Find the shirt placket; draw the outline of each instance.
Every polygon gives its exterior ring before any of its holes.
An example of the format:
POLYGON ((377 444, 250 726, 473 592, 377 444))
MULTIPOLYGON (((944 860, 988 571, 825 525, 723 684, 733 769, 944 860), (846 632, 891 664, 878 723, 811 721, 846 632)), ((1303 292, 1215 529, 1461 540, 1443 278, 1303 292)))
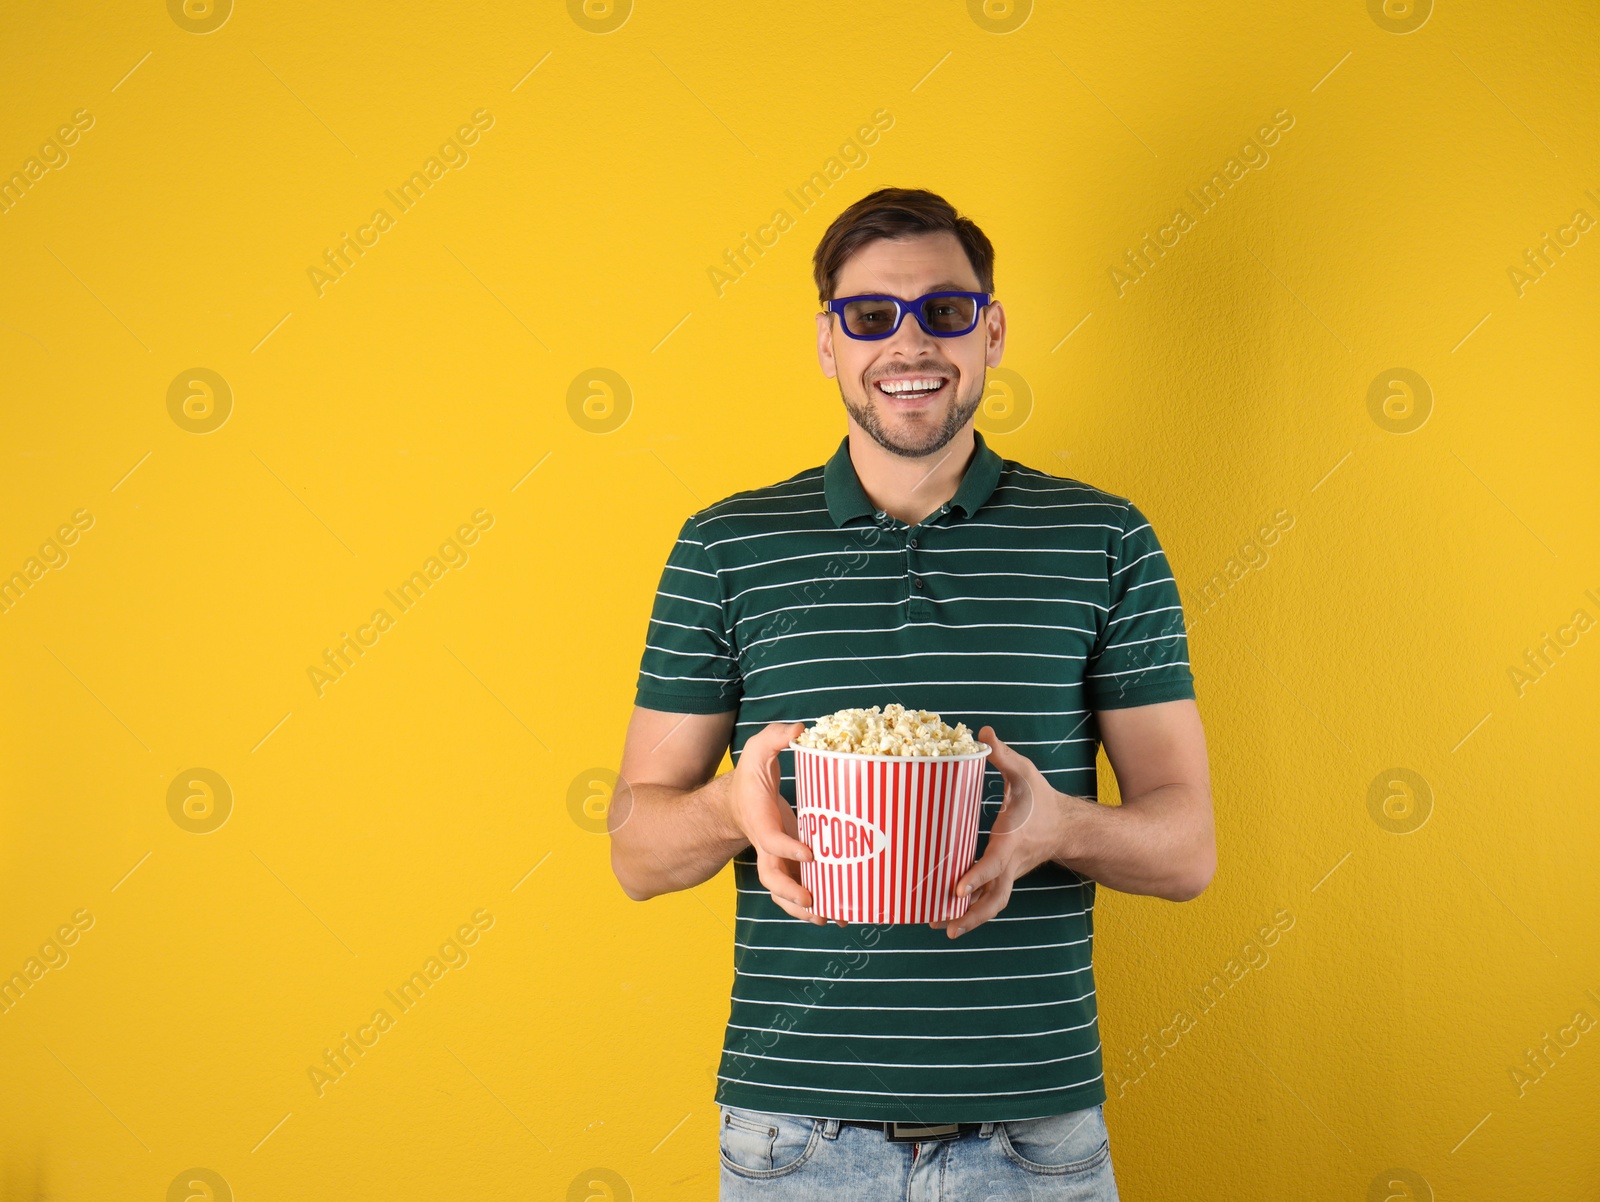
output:
MULTIPOLYGON (((923 621, 933 616, 932 606, 929 598, 930 584, 926 577, 928 562, 926 555, 926 539, 932 523, 948 512, 950 507, 948 502, 915 526, 906 527, 895 524, 894 530, 900 540, 903 559, 903 594, 906 600, 908 621, 923 621)), ((893 522, 885 513, 879 513, 880 521, 893 522)))

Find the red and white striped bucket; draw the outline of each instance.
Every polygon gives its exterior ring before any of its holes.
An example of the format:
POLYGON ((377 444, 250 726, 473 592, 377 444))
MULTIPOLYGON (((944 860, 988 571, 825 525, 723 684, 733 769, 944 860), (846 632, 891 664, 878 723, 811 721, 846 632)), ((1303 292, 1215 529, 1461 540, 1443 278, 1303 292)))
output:
POLYGON ((795 756, 798 838, 813 851, 814 860, 801 862, 801 882, 811 895, 813 912, 824 919, 870 924, 939 922, 958 918, 966 912, 970 898, 956 896, 955 884, 975 861, 987 743, 979 753, 943 756, 872 755, 812 749, 790 743, 795 756))

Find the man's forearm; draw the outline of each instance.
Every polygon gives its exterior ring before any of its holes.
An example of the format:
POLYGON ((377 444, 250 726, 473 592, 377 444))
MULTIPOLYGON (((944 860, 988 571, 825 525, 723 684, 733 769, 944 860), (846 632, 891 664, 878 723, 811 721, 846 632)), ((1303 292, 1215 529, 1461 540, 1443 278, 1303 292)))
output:
POLYGON ((608 815, 613 870, 626 893, 636 901, 666 893, 689 888, 715 876, 731 857, 750 844, 729 816, 732 775, 729 771, 693 791, 649 783, 633 786, 619 779, 608 815))
POLYGON ((1050 858, 1099 883, 1122 892, 1155 896, 1174 901, 1190 900, 1208 885, 1215 866, 1214 836, 1209 827, 1200 830, 1192 815, 1210 807, 1196 807, 1187 793, 1194 786, 1169 783, 1120 806, 1102 805, 1084 798, 1060 794, 1060 835, 1054 844, 1061 850, 1050 858))

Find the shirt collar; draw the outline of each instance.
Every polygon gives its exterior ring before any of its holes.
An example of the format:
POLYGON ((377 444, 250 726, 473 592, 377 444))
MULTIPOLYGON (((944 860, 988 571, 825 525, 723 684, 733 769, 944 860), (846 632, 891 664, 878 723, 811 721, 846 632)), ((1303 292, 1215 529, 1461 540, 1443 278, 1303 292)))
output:
MULTIPOLYGON (((824 467, 824 492, 829 513, 836 526, 842 526, 855 517, 875 515, 877 511, 865 493, 849 455, 849 438, 848 433, 824 467)), ((1002 459, 986 442, 980 432, 974 429, 975 452, 958 488, 949 503, 950 508, 960 508, 968 518, 988 500, 997 484, 1001 471, 1002 459)))

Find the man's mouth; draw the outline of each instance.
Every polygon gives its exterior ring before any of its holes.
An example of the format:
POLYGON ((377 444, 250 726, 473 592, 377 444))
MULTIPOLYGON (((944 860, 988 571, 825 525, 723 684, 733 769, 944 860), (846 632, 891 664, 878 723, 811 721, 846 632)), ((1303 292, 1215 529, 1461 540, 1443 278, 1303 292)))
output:
POLYGON ((944 377, 923 375, 885 378, 876 380, 873 385, 876 390, 892 400, 902 403, 916 402, 930 398, 940 393, 948 382, 944 377))

